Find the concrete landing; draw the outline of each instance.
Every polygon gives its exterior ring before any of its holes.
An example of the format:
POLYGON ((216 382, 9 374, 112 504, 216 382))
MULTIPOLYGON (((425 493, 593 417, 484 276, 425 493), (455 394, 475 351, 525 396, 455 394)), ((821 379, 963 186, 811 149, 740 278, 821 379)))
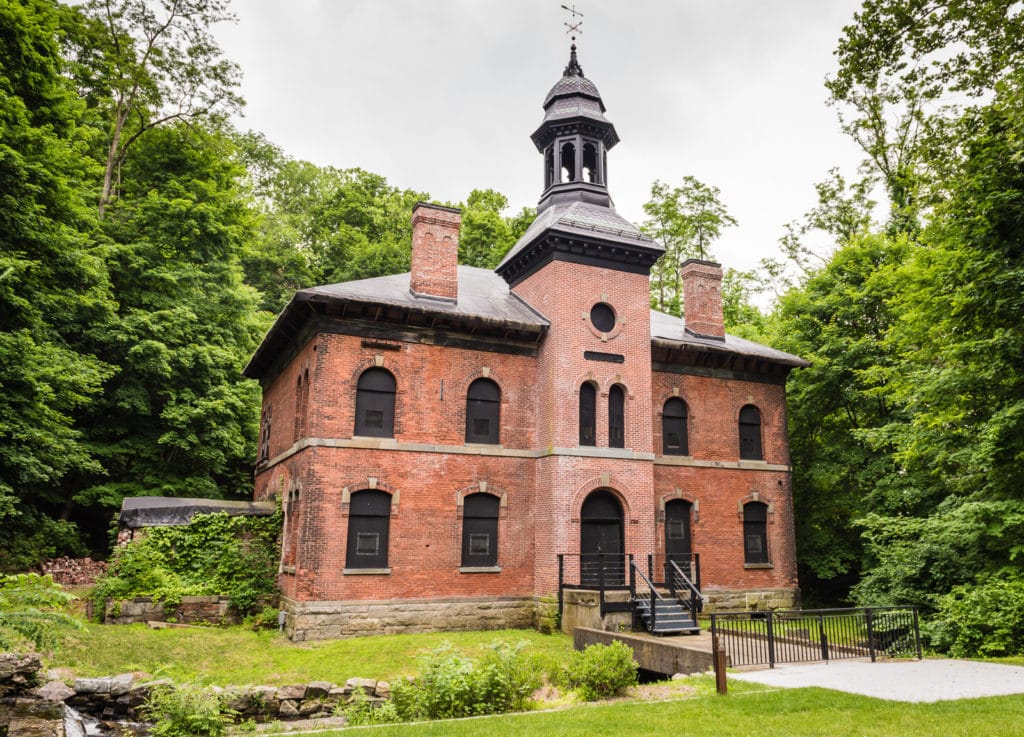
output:
POLYGON ((713 669, 712 642, 711 633, 705 632, 695 635, 682 635, 661 637, 642 632, 612 632, 589 628, 577 627, 573 630, 574 648, 580 651, 588 645, 598 643, 607 645, 616 640, 623 642, 633 650, 634 656, 640 668, 669 676, 678 673, 689 674, 706 672, 713 669))

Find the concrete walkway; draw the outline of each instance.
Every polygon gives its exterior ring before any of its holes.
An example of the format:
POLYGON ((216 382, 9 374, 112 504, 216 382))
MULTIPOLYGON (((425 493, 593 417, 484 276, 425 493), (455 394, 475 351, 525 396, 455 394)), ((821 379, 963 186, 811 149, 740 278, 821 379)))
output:
POLYGON ((903 660, 872 663, 865 661, 836 661, 825 663, 778 666, 774 669, 729 673, 728 678, 784 688, 819 687, 895 701, 914 702, 930 702, 1015 694, 1024 694, 1024 667, 958 660, 927 659, 922 661, 903 660))

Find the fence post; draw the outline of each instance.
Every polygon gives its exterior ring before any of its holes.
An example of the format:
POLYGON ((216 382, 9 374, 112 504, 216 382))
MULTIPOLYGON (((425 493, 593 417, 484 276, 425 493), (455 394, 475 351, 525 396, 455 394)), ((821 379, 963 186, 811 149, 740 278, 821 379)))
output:
POLYGON ((726 661, 726 653, 720 642, 719 637, 716 633, 712 635, 713 640, 712 644, 713 660, 717 693, 721 695, 727 694, 726 661))
POLYGON ((564 573, 564 555, 560 553, 557 557, 558 561, 558 617, 559 625, 561 625, 564 611, 563 595, 564 573))
POLYGON ((914 631, 916 650, 918 660, 923 660, 923 655, 919 631, 919 625, 918 612, 915 606, 912 609, 913 615, 914 631))
POLYGON ((766 628, 769 662, 770 668, 774 669, 775 661, 775 647, 773 627, 773 622, 774 616, 773 612, 769 611, 766 614, 766 628))
POLYGON ((820 610, 818 614, 819 620, 819 636, 822 658, 825 662, 829 662, 829 652, 828 639, 825 627, 824 614, 820 610))
POLYGON ((874 636, 873 625, 872 610, 868 608, 865 609, 866 621, 866 627, 868 640, 870 659, 872 663, 876 662, 876 656, 874 636))

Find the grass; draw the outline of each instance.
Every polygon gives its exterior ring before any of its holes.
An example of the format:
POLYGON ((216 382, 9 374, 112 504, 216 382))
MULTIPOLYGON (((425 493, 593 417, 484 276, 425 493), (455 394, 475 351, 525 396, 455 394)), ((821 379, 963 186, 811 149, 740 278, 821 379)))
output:
POLYGON ((320 680, 341 683, 352 677, 391 680, 416 673, 418 655, 445 642, 470 655, 479 654, 493 641, 526 642, 530 651, 566 664, 572 651, 572 639, 562 634, 545 635, 532 630, 386 635, 309 643, 293 643, 276 632, 256 632, 243 628, 193 628, 152 630, 143 625, 102 625, 90 623, 82 631, 68 633, 56 653, 48 659, 47 667, 70 669, 78 678, 134 672, 181 682, 199 680, 209 685, 283 685, 320 680))
POLYGON ((726 697, 707 696, 668 702, 603 703, 555 711, 440 722, 328 731, 319 733, 321 737, 489 737, 496 734, 517 737, 620 737, 626 733, 632 737, 749 737, 892 737, 897 734, 918 737, 1019 737, 1024 719, 1024 697, 1012 696, 922 704, 892 702, 816 688, 773 691, 733 691, 726 697))

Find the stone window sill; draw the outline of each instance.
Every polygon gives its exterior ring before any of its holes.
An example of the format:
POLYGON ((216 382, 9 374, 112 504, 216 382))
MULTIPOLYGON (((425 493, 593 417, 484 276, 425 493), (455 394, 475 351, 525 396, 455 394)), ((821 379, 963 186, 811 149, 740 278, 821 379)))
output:
POLYGON ((391 571, 390 566, 386 568, 346 568, 342 570, 343 575, 390 575, 391 571))
POLYGON ((296 567, 293 565, 284 565, 280 568, 283 573, 294 575, 296 572, 296 567))
POLYGON ((459 568, 459 573, 500 573, 503 569, 499 566, 465 566, 459 568))
POLYGON ((774 564, 770 563, 748 563, 744 564, 744 569, 774 569, 774 564))

